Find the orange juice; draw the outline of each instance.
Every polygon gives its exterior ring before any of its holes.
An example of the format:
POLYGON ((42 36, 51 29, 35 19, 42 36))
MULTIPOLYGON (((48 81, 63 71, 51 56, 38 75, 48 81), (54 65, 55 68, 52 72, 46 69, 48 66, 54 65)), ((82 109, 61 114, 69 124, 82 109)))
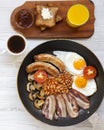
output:
POLYGON ((85 6, 81 4, 76 4, 72 6, 68 9, 67 16, 66 20, 69 26, 74 27, 78 27, 83 25, 88 21, 89 17, 89 11, 86 6, 85 6))

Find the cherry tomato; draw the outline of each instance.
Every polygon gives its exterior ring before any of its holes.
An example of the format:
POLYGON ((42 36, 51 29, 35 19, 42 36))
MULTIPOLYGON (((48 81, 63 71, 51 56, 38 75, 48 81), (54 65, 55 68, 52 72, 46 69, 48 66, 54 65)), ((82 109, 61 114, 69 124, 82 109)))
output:
POLYGON ((84 69, 83 73, 85 77, 85 78, 90 79, 96 78, 94 77, 97 75, 97 71, 95 67, 91 66, 86 66, 84 69))
POLYGON ((39 70, 35 72, 34 75, 34 80, 39 83, 41 83, 45 82, 45 81, 47 78, 47 73, 46 72, 42 70, 39 70))

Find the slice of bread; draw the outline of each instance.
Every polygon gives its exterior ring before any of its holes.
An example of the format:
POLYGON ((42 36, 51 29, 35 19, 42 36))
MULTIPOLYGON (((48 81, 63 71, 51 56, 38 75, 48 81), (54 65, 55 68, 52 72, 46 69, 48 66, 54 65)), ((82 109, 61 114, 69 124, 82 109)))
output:
MULTIPOLYGON (((55 20, 56 22, 57 23, 61 21, 62 21, 62 17, 59 15, 57 15, 55 20)), ((42 31, 46 30, 48 28, 45 26, 41 26, 40 29, 42 31)))
POLYGON ((35 24, 36 26, 45 27, 51 27, 55 26, 56 22, 56 16, 58 11, 58 7, 52 7, 40 5, 36 5, 36 19, 35 24), (49 9, 50 14, 51 12, 52 17, 48 19, 44 19, 42 16, 42 9, 49 9))

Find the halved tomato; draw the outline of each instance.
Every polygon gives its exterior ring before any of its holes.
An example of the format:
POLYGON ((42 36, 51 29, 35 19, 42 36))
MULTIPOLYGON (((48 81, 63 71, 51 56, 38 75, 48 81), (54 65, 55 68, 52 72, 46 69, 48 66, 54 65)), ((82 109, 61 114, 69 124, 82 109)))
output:
POLYGON ((45 82, 45 81, 47 78, 47 73, 46 72, 42 70, 39 70, 35 72, 34 75, 34 80, 39 83, 41 83, 45 82))
POLYGON ((83 73, 85 77, 85 78, 90 79, 96 78, 94 77, 97 75, 97 71, 95 67, 93 66, 86 66, 84 69, 83 73))

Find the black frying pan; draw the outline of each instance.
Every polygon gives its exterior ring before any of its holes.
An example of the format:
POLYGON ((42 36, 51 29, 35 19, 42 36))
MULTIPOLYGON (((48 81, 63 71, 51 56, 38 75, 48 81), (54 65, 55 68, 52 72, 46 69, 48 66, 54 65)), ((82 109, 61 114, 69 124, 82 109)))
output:
POLYGON ((22 63, 20 67, 17 79, 17 83, 18 91, 20 98, 25 107, 29 112, 30 113, 36 118, 41 121, 48 124, 56 126, 68 126, 76 124, 81 122, 85 120, 93 114, 97 109, 101 103, 102 100, 104 95, 104 72, 102 67, 99 61, 95 55, 88 49, 82 45, 78 44, 78 43, 67 40, 52 40, 54 41, 49 41, 42 44, 33 49, 25 58, 22 63), (73 119, 69 117, 65 118, 61 118, 58 120, 49 120, 45 119, 43 115, 42 116, 41 111, 37 110, 33 105, 33 103, 29 100, 28 96, 28 92, 26 90, 26 85, 28 81, 27 80, 27 74, 25 70, 27 65, 33 62, 34 60, 33 58, 35 54, 46 53, 51 53, 55 50, 68 51, 72 51, 77 53, 84 57, 87 62, 88 65, 91 65, 96 67, 98 73, 96 79, 95 78, 97 85, 98 89, 96 93, 89 98, 91 105, 89 109, 87 110, 81 110, 79 111, 79 115, 77 118, 73 119))

